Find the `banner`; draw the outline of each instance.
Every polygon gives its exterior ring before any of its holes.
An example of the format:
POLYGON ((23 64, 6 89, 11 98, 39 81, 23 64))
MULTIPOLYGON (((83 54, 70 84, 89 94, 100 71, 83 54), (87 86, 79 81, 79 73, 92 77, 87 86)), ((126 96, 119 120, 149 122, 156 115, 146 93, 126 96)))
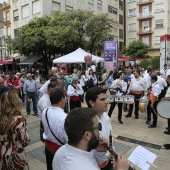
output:
POLYGON ((67 68, 67 64, 63 63, 64 64, 57 64, 58 72, 62 72, 64 74, 68 74, 67 68))
POLYGON ((104 60, 108 62, 108 61, 112 61, 113 62, 113 66, 116 67, 117 67, 117 63, 118 65, 117 60, 117 41, 105 41, 104 44, 104 60))

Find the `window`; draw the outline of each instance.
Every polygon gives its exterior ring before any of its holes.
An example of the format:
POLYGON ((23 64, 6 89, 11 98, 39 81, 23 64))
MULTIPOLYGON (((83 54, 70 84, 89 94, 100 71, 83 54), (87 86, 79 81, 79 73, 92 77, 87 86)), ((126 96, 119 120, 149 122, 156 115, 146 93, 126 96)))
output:
POLYGON ((132 8, 134 9, 129 9, 128 12, 128 16, 136 16, 136 8, 132 8))
POLYGON ((60 3, 52 1, 52 11, 60 11, 61 10, 60 5, 60 3))
POLYGON ((33 7, 32 11, 33 9, 32 13, 35 14, 42 12, 41 11, 41 7, 40 0, 36 0, 38 1, 34 1, 32 4, 33 7))
POLYGON ((145 17, 149 16, 149 6, 144 6, 142 9, 142 16, 145 17))
POLYGON ((134 41, 136 41, 136 38, 129 38, 128 41, 129 44, 134 41))
POLYGON ((112 13, 113 14, 117 15, 117 10, 118 12, 117 8, 111 7, 113 6, 108 6, 108 12, 112 13))
POLYGON ((160 44, 160 36, 155 36, 155 44, 160 44))
POLYGON ((121 15, 119 15, 119 23, 123 25, 123 16, 121 15))
POLYGON ((158 3, 160 4, 155 4, 155 12, 160 12, 164 11, 164 3, 158 3))
POLYGON ((66 7, 66 12, 72 11, 73 9, 73 7, 67 6, 66 7))
POLYGON ((10 13, 8 12, 6 12, 6 19, 4 20, 9 21, 10 21, 10 13))
POLYGON ((0 36, 1 38, 4 34, 4 29, 1 29, 0 32, 0 36))
POLYGON ((11 28, 9 27, 7 27, 7 32, 8 38, 11 34, 11 28))
POLYGON ((142 24, 142 31, 149 31, 149 21, 143 21, 142 24))
POLYGON ((160 28, 164 27, 164 20, 162 19, 158 20, 155 20, 155 28, 160 28))
POLYGON ((121 29, 119 29, 119 38, 123 39, 123 30, 121 29))
POLYGON ((15 38, 19 36, 19 28, 15 29, 14 30, 14 36, 15 38))
POLYGON ((149 37, 148 36, 144 36, 143 38, 142 36, 142 42, 148 45, 149 45, 149 37))
POLYGON ((102 9, 102 2, 103 1, 99 0, 97 2, 97 7, 100 9, 102 9))
POLYGON ((29 16, 29 5, 24 5, 26 6, 22 6, 22 18, 25 18, 29 16))
POLYGON ((19 20, 19 16, 18 9, 13 11, 14 21, 19 20))
POLYGON ((123 1, 119 1, 119 9, 123 11, 123 1))
POLYGON ((134 31, 136 31, 136 23, 133 23, 128 25, 128 30, 129 32, 134 31))

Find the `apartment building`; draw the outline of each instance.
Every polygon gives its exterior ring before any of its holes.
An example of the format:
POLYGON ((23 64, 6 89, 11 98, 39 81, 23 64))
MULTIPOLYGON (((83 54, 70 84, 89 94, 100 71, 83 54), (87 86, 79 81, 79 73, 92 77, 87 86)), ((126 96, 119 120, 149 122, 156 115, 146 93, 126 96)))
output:
POLYGON ((5 32, 6 36, 11 36, 11 38, 13 38, 17 37, 18 31, 19 28, 26 24, 35 17, 41 17, 45 15, 50 15, 52 11, 56 11, 67 12, 73 10, 89 10, 94 11, 94 14, 108 13, 110 18, 114 19, 113 20, 113 24, 111 25, 112 29, 112 33, 117 41, 119 42, 119 49, 120 53, 123 52, 124 44, 124 0, 119 0, 121 1, 115 0, 8 0, 8 3, 4 3, 4 9, 3 7, 5 22, 4 20, 5 26, 5 32))
POLYGON ((126 3, 126 45, 135 40, 140 40, 145 43, 149 45, 150 45, 150 49, 148 55, 153 56, 160 56, 160 36, 164 35, 165 34, 170 34, 170 1, 166 0, 127 0, 126 3))

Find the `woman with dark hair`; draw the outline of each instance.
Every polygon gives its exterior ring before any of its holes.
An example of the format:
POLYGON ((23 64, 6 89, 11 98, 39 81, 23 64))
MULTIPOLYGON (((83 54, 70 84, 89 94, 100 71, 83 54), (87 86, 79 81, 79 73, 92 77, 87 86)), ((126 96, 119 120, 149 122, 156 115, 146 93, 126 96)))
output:
POLYGON ((89 75, 87 75, 87 85, 88 89, 95 86, 97 83, 97 78, 95 74, 93 72, 91 68, 89 71, 89 75))
POLYGON ((22 116, 21 109, 19 103, 18 96, 17 92, 13 91, 10 91, 3 94, 0 101, 0 153, 0 169, 7 170, 16 170, 20 169, 21 170, 25 170, 29 169, 28 164, 24 150, 24 148, 28 145, 30 141, 27 130, 27 126, 26 119, 22 116))

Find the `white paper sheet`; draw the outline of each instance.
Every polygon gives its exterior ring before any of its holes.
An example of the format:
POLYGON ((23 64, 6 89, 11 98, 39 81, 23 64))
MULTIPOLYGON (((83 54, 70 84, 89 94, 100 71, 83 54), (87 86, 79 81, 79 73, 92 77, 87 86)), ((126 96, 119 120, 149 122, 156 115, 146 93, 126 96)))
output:
POLYGON ((148 163, 145 162, 149 161, 151 163, 152 163, 156 160, 157 156, 156 154, 155 156, 155 154, 140 146, 137 146, 136 148, 129 157, 128 160, 130 161, 137 166, 143 170, 149 170, 150 166, 148 163))

